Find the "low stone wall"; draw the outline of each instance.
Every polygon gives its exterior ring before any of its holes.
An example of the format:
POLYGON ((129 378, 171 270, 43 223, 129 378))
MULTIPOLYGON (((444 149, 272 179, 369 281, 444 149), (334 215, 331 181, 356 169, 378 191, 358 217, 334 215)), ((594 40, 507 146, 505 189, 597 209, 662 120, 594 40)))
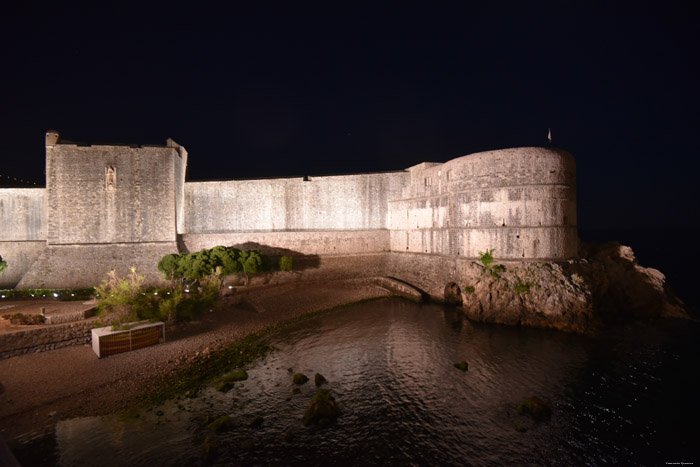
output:
POLYGON ((61 324, 79 321, 90 317, 94 315, 95 309, 94 307, 86 310, 82 310, 71 312, 65 313, 54 313, 45 315, 45 323, 51 325, 61 324))
POLYGON ((88 344, 91 340, 91 331, 94 319, 59 325, 46 326, 0 335, 0 360, 28 353, 46 351, 76 345, 88 344))

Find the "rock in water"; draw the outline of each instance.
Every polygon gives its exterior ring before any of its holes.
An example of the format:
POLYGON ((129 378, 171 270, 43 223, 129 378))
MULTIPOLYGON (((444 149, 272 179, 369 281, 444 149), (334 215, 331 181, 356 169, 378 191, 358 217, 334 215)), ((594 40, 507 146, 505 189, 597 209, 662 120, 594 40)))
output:
POLYGON ((299 373, 295 373, 293 376, 293 383, 297 385, 302 385, 306 383, 309 379, 306 375, 299 373))
POLYGON ((325 425, 334 421, 341 413, 339 408, 330 392, 325 389, 320 389, 312 399, 303 417, 303 424, 307 426, 312 424, 325 425))
POLYGON ((222 377, 221 380, 227 382, 234 382, 246 380, 248 379, 248 375, 246 371, 244 370, 237 370, 229 373, 222 377))
POLYGON ((232 421, 229 417, 225 415, 216 419, 208 425, 210 431, 216 433, 230 429, 232 425, 232 421))
POLYGON ((263 424, 264 419, 260 416, 255 416, 248 420, 248 426, 252 428, 256 428, 263 424))
POLYGON ((316 373, 314 377, 315 383, 316 386, 318 387, 326 383, 327 381, 325 377, 318 373, 316 373))
POLYGON ((537 421, 541 420, 551 415, 551 408, 543 401, 536 397, 531 397, 526 399, 515 408, 520 415, 528 415, 537 421))

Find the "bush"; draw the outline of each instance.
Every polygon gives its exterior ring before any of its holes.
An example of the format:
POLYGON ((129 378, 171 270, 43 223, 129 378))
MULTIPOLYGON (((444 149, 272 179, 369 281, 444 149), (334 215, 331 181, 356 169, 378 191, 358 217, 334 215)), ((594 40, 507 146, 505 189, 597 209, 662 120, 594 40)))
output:
POLYGON ((490 275, 496 278, 500 278, 500 274, 506 271, 505 265, 497 264, 486 269, 489 271, 490 275))
POLYGON ((130 274, 125 278, 118 277, 114 271, 109 272, 107 279, 98 287, 98 302, 97 307, 100 318, 101 324, 119 326, 127 322, 144 320, 161 321, 191 320, 203 313, 218 306, 219 289, 217 281, 210 278, 202 280, 200 286, 195 289, 186 289, 182 283, 176 285, 170 290, 143 286, 144 278, 137 275, 133 267, 130 274))
POLYGON ((291 271, 293 267, 293 258, 290 256, 280 256, 278 266, 281 271, 291 271))
POLYGON ((480 261, 483 265, 485 268, 490 269, 490 264, 493 263, 494 259, 493 255, 494 249, 490 249, 492 250, 488 250, 485 252, 478 252, 480 261))
POLYGON ((182 283, 173 288, 172 292, 161 301, 158 307, 158 320, 181 321, 185 321, 194 319, 207 311, 218 307, 219 289, 217 281, 212 279, 203 281, 197 289, 187 289, 182 283))
POLYGON ((479 252, 479 260, 483 265, 485 269, 485 272, 489 273, 492 277, 499 278, 501 273, 505 271, 505 266, 501 265, 491 265, 494 261, 493 252, 496 250, 491 249, 484 252, 479 252))
POLYGON ((158 264, 158 268, 169 281, 198 280, 213 275, 220 276, 241 273, 245 274, 247 283, 249 274, 255 274, 264 270, 270 260, 258 250, 242 251, 232 247, 217 246, 211 249, 203 249, 196 253, 184 254, 169 254, 164 256, 158 264))
POLYGON ((521 278, 517 277, 517 283, 513 285, 513 288, 515 292, 521 295, 525 295, 525 294, 529 293, 532 283, 528 281, 529 282, 523 282, 521 278))
POLYGON ((0 275, 6 270, 7 266, 7 262, 4 260, 3 259, 1 255, 0 256, 0 275))

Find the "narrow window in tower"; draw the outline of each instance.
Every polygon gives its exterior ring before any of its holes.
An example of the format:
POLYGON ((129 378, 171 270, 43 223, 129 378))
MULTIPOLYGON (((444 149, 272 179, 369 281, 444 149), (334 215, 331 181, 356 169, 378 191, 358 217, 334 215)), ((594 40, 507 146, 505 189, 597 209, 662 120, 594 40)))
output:
POLYGON ((116 170, 114 166, 108 165, 105 170, 105 177, 106 189, 108 192, 112 192, 116 190, 116 185, 117 179, 116 174, 116 170))

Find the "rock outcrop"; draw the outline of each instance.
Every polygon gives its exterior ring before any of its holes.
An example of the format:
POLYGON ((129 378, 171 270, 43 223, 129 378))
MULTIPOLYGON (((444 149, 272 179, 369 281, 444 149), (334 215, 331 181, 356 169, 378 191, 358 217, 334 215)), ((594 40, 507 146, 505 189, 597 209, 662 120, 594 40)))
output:
POLYGON ((476 262, 469 263, 463 272, 465 282, 462 293, 463 310, 470 319, 483 322, 551 328, 584 334, 593 334, 600 330, 607 318, 620 315, 651 317, 689 317, 684 305, 669 288, 662 273, 654 269, 641 267, 637 263, 631 248, 613 242, 602 245, 584 245, 581 252, 581 259, 558 263, 551 262, 494 264, 486 266, 476 262))
POLYGON ((305 426, 312 425, 326 425, 333 422, 341 413, 340 409, 337 404, 334 398, 328 390, 324 389, 319 389, 312 399, 303 417, 303 423, 305 426))

